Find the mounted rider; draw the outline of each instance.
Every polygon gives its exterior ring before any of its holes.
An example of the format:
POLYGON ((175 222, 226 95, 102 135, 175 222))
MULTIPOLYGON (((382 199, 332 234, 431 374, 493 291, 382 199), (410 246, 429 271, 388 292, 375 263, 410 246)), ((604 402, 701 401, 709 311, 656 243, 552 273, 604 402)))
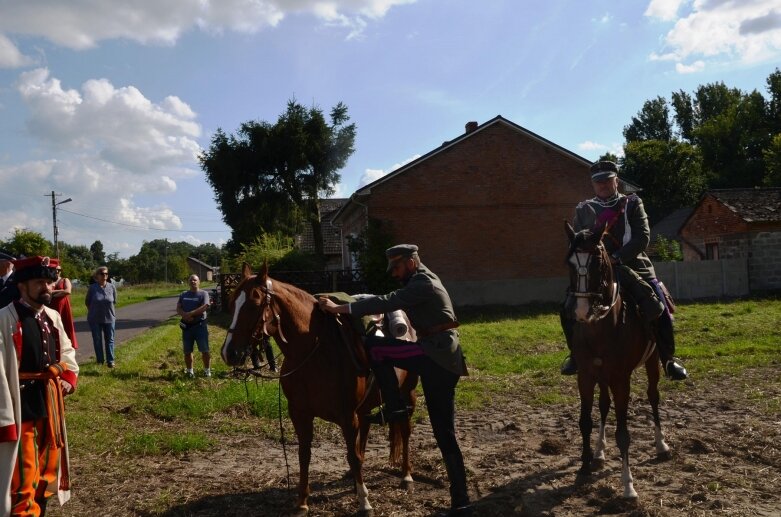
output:
MULTIPOLYGON (((627 196, 618 192, 618 167, 613 161, 598 161, 591 166, 591 180, 596 196, 577 205, 573 226, 576 231, 605 227, 602 242, 609 254, 621 286, 634 298, 644 319, 651 325, 655 334, 659 355, 665 374, 673 380, 687 379, 687 371, 674 356, 675 348, 672 319, 662 287, 656 277, 653 265, 645 252, 650 240, 650 228, 642 200, 635 193, 627 196)), ((561 319, 568 346, 571 352, 571 340, 574 321, 566 317, 566 311, 562 310, 561 319)), ((574 358, 570 355, 565 360, 561 368, 562 375, 573 375, 578 372, 574 358)))

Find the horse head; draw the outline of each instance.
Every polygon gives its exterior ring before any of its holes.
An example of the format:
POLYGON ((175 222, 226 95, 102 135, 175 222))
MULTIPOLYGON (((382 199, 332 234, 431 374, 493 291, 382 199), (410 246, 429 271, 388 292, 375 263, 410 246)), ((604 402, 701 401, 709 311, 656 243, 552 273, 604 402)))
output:
POLYGON ((244 363, 257 342, 275 335, 284 341, 279 324, 279 316, 275 309, 274 293, 271 280, 268 274, 268 267, 265 263, 260 274, 253 275, 250 266, 245 262, 242 269, 242 279, 231 294, 229 302, 233 318, 221 351, 222 359, 230 366, 238 366, 244 363))
POLYGON ((569 248, 566 260, 569 270, 570 281, 569 286, 569 297, 575 299, 574 308, 571 303, 567 303, 567 310, 573 312, 574 319, 579 322, 590 323, 603 317, 614 304, 618 290, 614 283, 612 267, 609 256, 601 240, 605 229, 604 225, 593 230, 583 230, 576 233, 569 222, 565 222, 565 227, 569 240, 569 248))

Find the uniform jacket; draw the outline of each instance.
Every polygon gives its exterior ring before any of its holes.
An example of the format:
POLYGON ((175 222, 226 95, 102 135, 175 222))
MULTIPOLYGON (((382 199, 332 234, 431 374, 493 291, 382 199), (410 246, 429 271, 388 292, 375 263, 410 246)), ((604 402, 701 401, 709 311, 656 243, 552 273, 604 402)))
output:
MULTIPOLYGON (((0 516, 4 517, 10 514, 10 488, 21 432, 21 416, 18 371, 19 358, 13 335, 17 332, 21 332, 16 325, 20 319, 13 303, 0 310, 0 516)), ((62 324, 61 316, 54 310, 44 306, 43 309, 54 324, 54 333, 59 345, 59 360, 67 364, 68 369, 61 377, 76 387, 79 369, 76 360, 75 352, 62 324)), ((60 504, 64 504, 70 497, 70 490, 60 486, 60 480, 58 475, 58 497, 60 504)), ((60 463, 60 475, 67 460, 67 434, 65 433, 65 445, 60 463)))
POLYGON ((454 373, 461 375, 467 373, 457 331, 453 329, 426 335, 428 331, 442 325, 455 322, 456 318, 450 297, 437 275, 421 264, 403 287, 386 295, 363 299, 350 304, 351 313, 358 316, 363 315, 388 313, 401 309, 405 311, 413 327, 419 335, 425 335, 418 342, 429 357, 442 367, 454 373))
POLYGON ((642 200, 635 194, 628 196, 618 193, 615 201, 605 202, 596 197, 577 204, 574 225, 575 232, 585 229, 592 229, 605 223, 612 224, 608 233, 602 240, 609 254, 618 258, 620 262, 638 273, 643 279, 648 280, 655 278, 655 273, 652 263, 645 252, 650 240, 650 228, 642 200))

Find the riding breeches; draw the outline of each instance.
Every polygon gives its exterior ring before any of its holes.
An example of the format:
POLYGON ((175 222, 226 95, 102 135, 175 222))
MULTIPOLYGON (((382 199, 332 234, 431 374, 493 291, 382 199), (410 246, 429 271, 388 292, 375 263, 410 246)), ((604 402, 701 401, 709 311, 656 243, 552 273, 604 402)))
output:
POLYGON ((390 337, 367 336, 365 341, 371 360, 371 366, 379 383, 383 398, 387 403, 397 407, 404 407, 398 388, 398 383, 394 367, 418 374, 420 378, 434 436, 443 456, 452 453, 461 452, 455 434, 455 388, 459 379, 458 375, 443 368, 426 355, 417 343, 397 339, 390 337))

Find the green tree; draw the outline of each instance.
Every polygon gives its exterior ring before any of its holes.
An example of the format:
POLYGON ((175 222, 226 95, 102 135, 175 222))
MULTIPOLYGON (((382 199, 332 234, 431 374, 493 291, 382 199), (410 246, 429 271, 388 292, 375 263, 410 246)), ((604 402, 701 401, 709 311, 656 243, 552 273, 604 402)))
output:
POLYGON ((673 239, 667 239, 662 235, 658 235, 652 244, 653 258, 663 261, 683 261, 683 255, 680 243, 673 239))
POLYGON ((625 148, 625 156, 623 161, 622 174, 627 179, 643 187, 642 196, 647 213, 652 224, 678 208, 694 205, 705 188, 705 179, 702 172, 699 154, 695 148, 689 144, 676 141, 649 140, 628 143, 625 148))
POLYGON ((672 129, 667 102, 662 96, 655 99, 646 101, 637 116, 633 117, 630 124, 624 127, 623 134, 627 143, 637 141, 654 140, 669 141, 672 137, 672 129))
POLYGON ((89 250, 92 255, 93 260, 96 264, 101 265, 105 264, 105 254, 103 245, 100 240, 95 240, 92 244, 89 249, 89 250))
POLYGON ((685 91, 672 92, 671 103, 675 112, 674 119, 678 128, 679 136, 684 140, 691 143, 693 137, 694 121, 694 109, 692 96, 685 91))
POLYGON ((83 245, 70 245, 64 242, 60 242, 61 256, 61 263, 63 271, 63 275, 71 279, 79 279, 80 281, 87 282, 97 266, 89 249, 83 245))
POLYGON ((12 237, 4 242, 2 246, 16 256, 51 256, 53 248, 52 244, 39 233, 31 230, 18 228, 13 231, 12 237))
POLYGON ((329 123, 319 108, 307 108, 291 100, 275 124, 262 121, 243 122, 236 134, 228 136, 221 129, 216 132, 207 151, 200 156, 201 165, 213 190, 224 220, 232 229, 231 249, 235 251, 264 233, 293 235, 301 231, 303 221, 312 224, 316 253, 322 255, 322 234, 319 210, 320 199, 332 194, 340 178, 338 171, 343 167, 354 151, 355 125, 349 123, 348 108, 340 102, 331 110, 329 123))
POLYGON ((781 187, 781 132, 773 137, 769 146, 764 152, 765 162, 766 168, 765 175, 763 179, 763 185, 770 187, 781 187))
POLYGON ((770 74, 767 80, 767 90, 770 97, 767 106, 767 112, 770 130, 771 134, 777 134, 781 133, 781 71, 777 67, 774 72, 770 74))
POLYGON ((615 163, 619 163, 619 157, 615 154, 611 152, 607 152, 600 156, 598 160, 601 161, 611 161, 615 163))

